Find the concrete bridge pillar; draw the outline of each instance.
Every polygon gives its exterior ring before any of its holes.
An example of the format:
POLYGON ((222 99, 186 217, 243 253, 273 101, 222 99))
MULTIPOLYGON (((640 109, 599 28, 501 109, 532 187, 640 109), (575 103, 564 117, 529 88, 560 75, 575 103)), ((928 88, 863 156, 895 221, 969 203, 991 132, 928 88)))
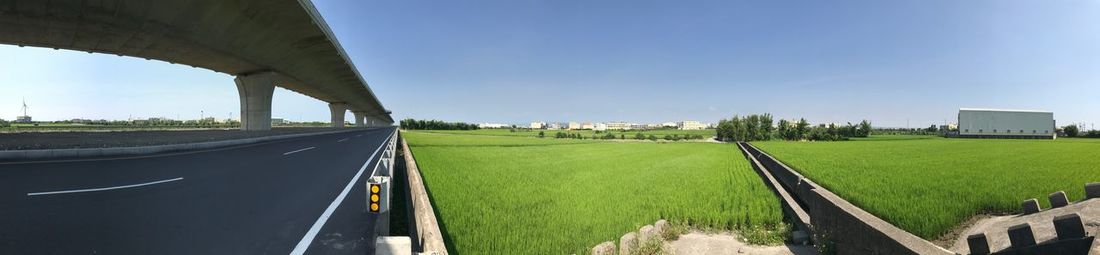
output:
POLYGON ((355 121, 356 127, 366 127, 365 119, 366 117, 366 112, 358 111, 353 111, 353 113, 355 117, 355 121))
POLYGON ((329 103, 330 112, 331 116, 331 124, 333 128, 340 128, 344 127, 345 120, 345 116, 347 109, 347 105, 344 103, 329 103))
POLYGON ((240 112, 241 130, 250 131, 271 130, 271 108, 273 92, 276 81, 276 73, 267 72, 249 75, 237 76, 234 80, 239 91, 241 109, 240 112))

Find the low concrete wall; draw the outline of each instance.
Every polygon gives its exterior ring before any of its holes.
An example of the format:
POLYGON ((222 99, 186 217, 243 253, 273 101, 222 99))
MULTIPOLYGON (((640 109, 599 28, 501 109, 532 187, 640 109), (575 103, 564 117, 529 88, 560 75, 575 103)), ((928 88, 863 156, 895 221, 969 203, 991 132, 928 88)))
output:
POLYGON ((812 235, 811 219, 809 215, 802 206, 782 185, 755 157, 746 147, 748 145, 743 143, 738 143, 738 146, 749 161, 754 170, 765 180, 765 184, 779 197, 784 211, 791 221, 795 226, 796 230, 801 230, 812 235))
POLYGON ((795 171, 750 144, 745 144, 745 149, 773 174, 804 207, 810 219, 816 245, 840 254, 955 254, 947 250, 901 229, 859 208, 802 176, 795 171))
POLYGON ((413 237, 422 249, 421 252, 428 254, 447 254, 447 250, 435 213, 425 186, 422 179, 414 157, 405 140, 402 134, 400 138, 402 152, 405 162, 406 175, 408 178, 408 185, 412 202, 410 207, 414 214, 412 218, 415 230, 416 236, 413 237))
POLYGON ((9 160, 34 160, 68 158, 104 157, 105 156, 131 156, 183 151, 210 149, 232 146, 249 144, 308 136, 330 134, 357 131, 362 129, 349 129, 336 131, 281 135, 241 139, 195 143, 132 147, 99 148, 67 149, 27 150, 18 150, 0 151, 0 161, 9 160))

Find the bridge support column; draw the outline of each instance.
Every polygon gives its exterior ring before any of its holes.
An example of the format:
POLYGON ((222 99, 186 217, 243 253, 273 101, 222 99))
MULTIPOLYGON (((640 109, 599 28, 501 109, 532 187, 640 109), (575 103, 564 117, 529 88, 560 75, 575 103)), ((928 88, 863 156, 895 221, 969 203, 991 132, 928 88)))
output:
POLYGON ((331 116, 331 124, 333 128, 343 128, 345 121, 345 116, 347 109, 347 105, 344 103, 329 103, 329 105, 331 116))
POLYGON ((273 91, 276 83, 276 74, 268 72, 242 76, 237 76, 234 80, 237 86, 240 98, 240 102, 241 108, 240 112, 241 130, 250 131, 271 130, 271 111, 273 91))
POLYGON ((355 117, 355 121, 356 127, 366 127, 365 119, 366 117, 366 113, 361 111, 353 111, 353 113, 355 117))

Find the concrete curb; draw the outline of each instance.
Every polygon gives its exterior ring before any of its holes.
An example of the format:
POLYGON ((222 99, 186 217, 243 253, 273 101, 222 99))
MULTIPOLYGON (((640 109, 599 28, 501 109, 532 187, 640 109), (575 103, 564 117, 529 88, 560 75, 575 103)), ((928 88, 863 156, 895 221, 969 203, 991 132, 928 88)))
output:
POLYGON ((406 166, 406 175, 408 179, 409 194, 412 200, 411 207, 414 213, 413 224, 416 230, 417 236, 412 238, 418 238, 423 254, 433 254, 446 255, 448 252, 429 196, 412 152, 409 148, 403 134, 399 136, 406 166))
POLYGON ((0 161, 55 159, 61 159, 112 156, 127 156, 144 155, 160 153, 210 149, 279 140, 317 135, 321 135, 359 131, 364 129, 350 129, 346 130, 280 135, 250 138, 206 142, 149 146, 129 147, 95 148, 71 149, 16 150, 0 151, 0 161))

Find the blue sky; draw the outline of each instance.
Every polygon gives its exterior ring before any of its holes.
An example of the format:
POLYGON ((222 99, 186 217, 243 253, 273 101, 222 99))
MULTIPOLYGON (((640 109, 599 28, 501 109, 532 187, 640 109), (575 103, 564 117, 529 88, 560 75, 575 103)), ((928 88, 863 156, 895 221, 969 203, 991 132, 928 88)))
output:
MULTIPOLYGON (((368 82, 396 118, 430 118, 456 121, 518 123, 533 121, 605 121, 658 122, 684 120, 712 122, 736 114, 767 112, 782 118, 805 117, 813 122, 842 122, 869 119, 879 126, 924 126, 952 122, 959 107, 1042 109, 1054 111, 1060 125, 1076 122, 1100 122, 1100 14, 1100 1, 393 1, 315 0, 314 2, 368 82)), ((18 114, 20 98, 26 97, 33 116, 40 119, 149 117, 196 118, 202 110, 221 119, 240 110, 232 77, 202 69, 110 55, 0 45, 0 118, 11 119, 18 114)), ((328 120, 325 103, 282 89, 276 92, 272 115, 298 120, 328 120)))

